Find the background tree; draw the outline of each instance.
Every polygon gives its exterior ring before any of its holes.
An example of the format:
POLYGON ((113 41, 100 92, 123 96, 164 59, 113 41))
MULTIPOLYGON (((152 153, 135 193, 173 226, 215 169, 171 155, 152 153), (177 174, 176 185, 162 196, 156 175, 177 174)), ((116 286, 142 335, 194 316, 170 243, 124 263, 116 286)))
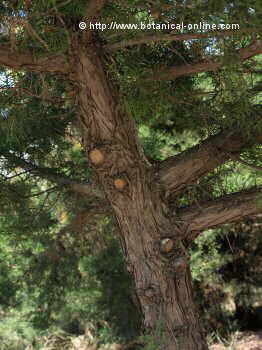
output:
POLYGON ((172 1, 145 2, 135 1, 116 2, 91 0, 74 3, 70 1, 35 1, 1 2, 2 30, 0 49, 1 81, 1 141, 0 148, 2 168, 2 210, 7 219, 5 224, 15 232, 19 229, 19 240, 28 232, 33 232, 40 244, 32 254, 44 265, 49 259, 51 268, 47 275, 50 284, 60 277, 59 289, 61 294, 66 283, 70 284, 70 274, 58 277, 58 265, 68 261, 68 270, 77 263, 76 254, 84 245, 85 235, 74 237, 66 232, 81 232, 88 227, 90 249, 99 251, 98 226, 103 217, 115 217, 112 223, 117 229, 128 270, 133 276, 136 294, 144 317, 144 327, 153 336, 156 347, 168 349, 207 349, 205 337, 193 299, 189 261, 189 248, 201 231, 262 212, 259 203, 261 189, 256 175, 261 169, 259 162, 259 145, 261 141, 259 58, 262 48, 259 32, 259 3, 248 4, 237 1, 184 3, 172 1), (239 23, 239 31, 185 32, 181 34, 168 31, 110 30, 110 22, 138 24, 142 21, 149 24, 157 19, 163 23, 173 22, 197 23, 202 20, 212 23, 239 23), (232 169, 231 161, 241 162, 253 168, 253 176, 245 188, 226 186, 225 182, 232 169), (108 30, 79 30, 78 24, 83 20, 108 24, 108 30), (57 233, 57 219, 63 224, 70 222, 57 233), (59 212, 58 218, 49 213, 52 206, 59 212))

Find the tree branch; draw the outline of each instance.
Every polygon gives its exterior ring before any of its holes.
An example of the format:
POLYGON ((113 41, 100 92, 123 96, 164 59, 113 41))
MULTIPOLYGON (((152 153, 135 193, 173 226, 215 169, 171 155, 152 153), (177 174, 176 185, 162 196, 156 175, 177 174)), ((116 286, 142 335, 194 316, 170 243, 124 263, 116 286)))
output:
POLYGON ((174 219, 174 221, 180 220, 187 229, 182 238, 186 240, 189 245, 202 231, 203 231, 216 226, 241 220, 245 217, 257 214, 262 213, 262 187, 261 187, 230 194, 212 201, 208 201, 204 203, 194 206, 188 208, 180 209, 174 219))
POLYGON ((94 242, 94 247, 101 246, 103 239, 99 233, 96 226, 97 222, 98 216, 104 216, 110 214, 110 209, 106 206, 91 205, 75 214, 74 218, 58 232, 57 232, 55 240, 52 246, 48 248, 42 253, 41 252, 40 257, 52 259, 54 262, 58 262, 62 256, 66 253, 67 249, 69 253, 68 247, 66 247, 67 237, 65 236, 76 235, 80 238, 84 238, 94 242), (84 235, 87 225, 91 225, 88 228, 88 232, 84 235))
MULTIPOLYGON (((222 67, 225 63, 213 60, 214 61, 208 60, 204 60, 198 63, 181 65, 176 67, 170 67, 172 68, 162 70, 156 73, 152 78, 154 80, 172 80, 182 76, 196 74, 209 71, 215 71, 222 67)), ((250 58, 262 53, 262 40, 256 40, 252 44, 245 48, 240 49, 237 56, 239 61, 242 62, 250 58)), ((217 57, 221 60, 222 61, 221 57, 217 57)), ((237 62, 237 57, 236 60, 237 62)))
POLYGON ((12 50, 9 45, 1 44, 0 47, 0 66, 1 66, 16 70, 23 70, 37 72, 44 72, 65 74, 69 73, 69 65, 65 59, 62 55, 45 55, 44 57, 36 58, 32 53, 28 52, 21 53, 16 51, 12 50))
MULTIPOLYGON (((89 0, 85 15, 86 21, 88 21, 90 23, 95 22, 99 17, 101 11, 107 1, 108 0, 89 0)), ((88 30, 83 32, 84 36, 87 41, 91 40, 92 36, 92 30, 88 30)))
POLYGON ((165 188, 167 197, 182 191, 188 185, 196 182, 201 177, 232 158, 232 156, 237 156, 246 148, 256 143, 262 143, 262 137, 261 133, 254 134, 252 140, 248 140, 245 136, 238 132, 232 132, 224 131, 214 136, 211 136, 200 144, 189 149, 183 152, 177 156, 171 157, 161 163, 158 172, 159 178, 165 188))
POLYGON ((89 0, 85 15, 89 20, 90 21, 97 17, 104 6, 107 0, 89 0))
POLYGON ((150 43, 155 42, 176 41, 180 41, 196 39, 202 39, 212 37, 217 37, 217 38, 229 36, 236 34, 245 33, 255 32, 258 30, 254 28, 245 28, 240 30, 222 31, 212 31, 205 33, 195 33, 177 34, 173 33, 169 34, 157 35, 155 34, 145 35, 139 38, 135 38, 118 42, 113 44, 109 44, 105 45, 105 48, 112 51, 115 50, 131 46, 150 43))
POLYGON ((80 211, 77 213, 70 223, 63 227, 57 234, 57 241, 62 241, 63 236, 67 233, 69 232, 73 232, 78 233, 82 232, 87 224, 96 222, 97 218, 97 216, 106 215, 110 215, 111 213, 111 208, 103 202, 102 205, 98 201, 98 203, 80 211))
POLYGON ((31 173, 53 182, 59 185, 64 186, 68 186, 72 191, 95 198, 104 199, 104 194, 96 187, 91 184, 76 180, 70 178, 63 174, 59 174, 56 169, 48 168, 42 168, 35 165, 23 159, 18 157, 13 154, 8 153, 2 153, 4 157, 11 160, 15 162, 16 165, 22 168, 31 172, 31 173))
POLYGON ((238 156, 234 154, 230 154, 231 159, 243 164, 244 165, 256 171, 262 171, 262 167, 254 165, 255 164, 251 164, 242 159, 238 156))

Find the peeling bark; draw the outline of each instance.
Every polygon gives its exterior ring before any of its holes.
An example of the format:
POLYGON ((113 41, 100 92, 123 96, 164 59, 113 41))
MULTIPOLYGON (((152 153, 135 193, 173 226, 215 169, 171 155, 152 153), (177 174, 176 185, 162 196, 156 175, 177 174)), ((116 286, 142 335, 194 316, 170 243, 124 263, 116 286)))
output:
POLYGON ((262 200, 262 188, 255 188, 253 189, 230 194, 212 201, 208 201, 204 203, 200 203, 196 206, 182 209, 178 211, 175 221, 180 220, 187 229, 184 238, 188 244, 194 240, 199 234, 201 232, 210 228, 227 223, 238 221, 248 216, 257 214, 262 212, 262 203, 259 202, 262 200))
MULTIPOLYGON (((92 41, 92 31, 87 31, 82 34, 72 34, 69 63, 60 55, 49 55, 38 59, 29 53, 17 53, 5 45, 0 46, 0 65, 17 70, 25 70, 66 74, 76 88, 76 102, 79 107, 79 123, 87 156, 95 172, 97 181, 102 187, 118 223, 121 242, 128 268, 134 279, 137 294, 144 316, 144 324, 147 330, 151 332, 157 348, 161 350, 207 350, 207 346, 193 299, 192 286, 188 254, 183 242, 191 239, 198 230, 233 220, 247 214, 252 214, 256 212, 253 195, 247 194, 203 204, 204 211, 199 211, 195 207, 179 211, 179 217, 172 218, 172 213, 167 201, 171 195, 177 194, 187 186, 235 155, 250 144, 239 132, 224 132, 210 138, 201 144, 185 152, 162 163, 157 170, 147 162, 137 138, 135 123, 120 104, 118 94, 103 66, 101 59, 103 52, 92 41), (189 229, 187 237, 178 227, 181 220, 188 223, 189 229)), ((95 200, 98 196, 88 185, 77 183, 56 173, 48 172, 41 168, 32 168, 33 172, 58 183, 71 186, 73 190, 88 194, 95 194, 95 200)), ((173 77, 219 68, 222 64, 215 62, 201 62, 193 66, 182 66, 173 69, 173 77)), ((261 41, 256 41, 250 46, 239 51, 240 60, 245 60, 261 52, 261 41)), ((102 0, 97 2, 90 1, 86 13, 96 18, 106 1, 102 0)), ((76 220, 82 220, 81 225, 85 223, 90 213, 80 213, 76 220)), ((73 221, 69 227, 74 229, 77 223, 73 221)), ((256 137, 256 141, 262 141, 261 135, 256 137)))
MULTIPOLYGON (((105 5, 107 1, 108 0, 89 0, 85 14, 85 20, 89 22, 89 23, 93 23, 97 21, 99 18, 101 11, 105 5)), ((87 29, 83 34, 86 42, 92 40, 92 30, 87 29)))
POLYGON ((141 155, 141 150, 137 140, 133 120, 119 107, 113 87, 109 85, 95 46, 88 46, 84 47, 84 43, 75 43, 75 56, 78 60, 74 63, 77 86, 79 90, 79 105, 81 113, 80 122, 86 150, 88 157, 95 148, 100 151, 103 156, 102 162, 93 163, 93 167, 99 180, 114 211, 119 226, 122 245, 127 262, 128 269, 134 278, 137 294, 144 316, 144 325, 151 333, 158 348, 168 350, 206 350, 207 346, 193 299, 191 278, 187 253, 184 248, 179 235, 175 234, 174 245, 166 254, 161 251, 161 241, 170 236, 174 236, 174 229, 169 217, 169 211, 162 197, 162 189, 160 185, 154 182, 154 178, 150 168, 141 155), (115 179, 125 179, 126 184, 122 189, 115 187, 115 179))
POLYGON ((243 149, 252 145, 253 144, 262 142, 262 138, 261 134, 254 135, 253 140, 248 140, 237 131, 232 132, 224 131, 217 135, 209 137, 209 138, 200 144, 189 149, 174 157, 171 157, 161 163, 158 171, 158 175, 162 184, 165 188, 167 197, 176 195, 188 186, 196 182, 200 177, 205 175, 230 159, 234 157, 234 155, 239 155, 243 149))

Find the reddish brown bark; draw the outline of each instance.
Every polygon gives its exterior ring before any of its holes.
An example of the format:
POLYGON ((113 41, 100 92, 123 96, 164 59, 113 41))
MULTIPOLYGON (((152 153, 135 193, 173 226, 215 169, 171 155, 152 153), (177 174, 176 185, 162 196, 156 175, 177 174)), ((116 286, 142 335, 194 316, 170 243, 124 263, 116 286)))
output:
MULTIPOLYGON (((223 62, 223 58, 219 56, 216 60, 212 58, 208 60, 204 60, 201 62, 173 67, 168 69, 165 69, 161 71, 156 73, 153 77, 154 80, 172 80, 182 76, 196 74, 209 71, 216 71, 228 62, 223 62)), ((241 62, 262 53, 262 41, 259 40, 252 43, 252 44, 245 48, 240 49, 238 53, 236 53, 236 57, 235 61, 239 60, 241 62)))
POLYGON ((262 137, 259 129, 254 135, 252 139, 248 139, 237 131, 230 132, 224 131, 214 136, 212 136, 200 144, 189 149, 174 157, 170 157, 161 164, 158 173, 160 180, 165 188, 167 197, 175 195, 185 189, 185 187, 194 183, 200 178, 220 165, 224 164, 228 160, 239 154, 244 148, 252 145, 253 144, 258 144, 262 142, 262 137))
POLYGON ((149 43, 155 42, 168 41, 180 41, 196 39, 200 39, 212 37, 218 37, 216 38, 222 37, 231 36, 235 34, 238 35, 244 33, 256 32, 257 29, 253 28, 245 28, 240 30, 214 31, 209 32, 205 33, 200 33, 172 34, 152 35, 152 34, 132 39, 122 41, 112 44, 108 44, 104 47, 110 50, 114 50, 123 48, 131 46, 149 43))
POLYGON ((107 1, 108 0, 90 0, 89 2, 88 0, 88 5, 86 10, 86 14, 85 14, 88 19, 91 20, 99 15, 101 10, 104 6, 107 1))
MULTIPOLYGON (((106 4, 107 0, 89 0, 88 3, 86 11, 84 20, 88 23, 93 23, 99 20, 100 13, 105 4, 106 4)), ((92 30, 89 30, 88 25, 87 27, 88 29, 83 33, 86 41, 88 41, 92 39, 92 30)))
MULTIPOLYGON (((48 56, 38 60, 28 54, 16 54, 12 57, 9 48, 0 47, 0 64, 15 69, 24 69, 40 72, 67 73, 76 88, 79 110, 79 122, 87 154, 95 172, 97 180, 103 187, 104 191, 117 220, 122 244, 128 267, 134 278, 137 293, 144 316, 145 327, 150 330, 158 349, 173 350, 206 350, 207 346, 193 299, 192 286, 187 252, 182 242, 185 237, 181 233, 171 219, 172 213, 166 202, 167 197, 183 189, 189 184, 227 160, 232 152, 238 153, 248 142, 238 133, 223 133, 214 137, 173 159, 168 160, 161 165, 156 179, 155 170, 146 161, 136 136, 136 130, 134 122, 119 104, 117 94, 102 66, 99 48, 89 41, 91 32, 85 33, 82 41, 79 34, 72 38, 72 47, 70 53, 70 68, 61 56, 48 56)), ((206 205, 206 214, 200 213, 196 216, 195 208, 180 213, 180 218, 191 222, 190 233, 203 226, 203 219, 207 224, 216 214, 216 221, 223 222, 218 213, 221 208, 220 203, 206 205)), ((226 211, 227 220, 240 215, 244 204, 237 202, 240 209, 236 208, 234 212, 226 211)), ((258 48, 239 52, 243 60, 251 56, 258 48)), ((79 185, 71 182, 72 187, 79 185)), ((59 179, 52 177, 54 181, 59 179)), ((100 1, 101 7, 104 2, 100 1)))
POLYGON ((97 50, 95 46, 84 47, 84 43, 80 43, 74 47, 77 59, 74 65, 76 72, 76 83, 79 89, 79 104, 81 112, 80 122, 88 156, 95 148, 103 155, 102 162, 93 162, 94 169, 113 209, 119 226, 122 243, 129 270, 134 277, 136 290, 144 316, 144 326, 150 330, 159 349, 177 350, 182 349, 193 350, 208 349, 193 300, 191 280, 187 254, 178 235, 175 237, 173 250, 165 255, 161 250, 161 239, 174 234, 173 226, 168 216, 168 210, 161 197, 161 187, 154 183, 151 170, 141 156, 141 150, 136 138, 132 119, 119 107, 111 87, 108 83, 98 56, 94 54, 97 50), (115 186, 116 178, 124 179, 128 185, 120 189, 115 186))
POLYGON ((248 190, 230 194, 212 201, 209 201, 193 206, 179 210, 174 220, 181 222, 182 226, 186 227, 184 239, 189 243, 193 241, 201 232, 210 228, 227 223, 238 221, 246 217, 260 213, 262 210, 262 188, 255 188, 248 190))
POLYGON ((37 58, 29 52, 22 53, 12 50, 9 45, 0 44, 0 66, 11 68, 15 70, 22 70, 38 72, 45 72, 67 74, 69 71, 69 66, 65 59, 62 55, 51 55, 51 54, 44 56, 46 57, 37 58))

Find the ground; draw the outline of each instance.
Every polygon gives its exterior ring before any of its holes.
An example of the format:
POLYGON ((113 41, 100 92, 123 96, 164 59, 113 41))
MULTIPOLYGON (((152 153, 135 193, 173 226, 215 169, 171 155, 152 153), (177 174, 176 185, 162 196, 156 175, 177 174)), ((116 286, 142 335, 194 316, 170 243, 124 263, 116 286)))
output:
POLYGON ((210 347, 210 350, 262 350, 262 331, 258 331, 260 332, 248 332, 238 333, 233 337, 231 342, 229 342, 225 345, 221 344, 215 344, 210 347))
MULTIPOLYGON (((72 337, 69 335, 62 334, 60 335, 51 335, 42 338, 39 344, 40 346, 40 350, 125 350, 144 349, 142 344, 138 345, 138 342, 131 342, 128 344, 124 344, 110 343, 98 346, 99 342, 97 338, 94 338, 90 333, 76 337, 72 337)), ((238 332, 231 336, 231 341, 217 343, 210 346, 208 350, 262 350, 262 330, 255 332, 250 331, 242 332, 238 332)), ((27 346, 26 350, 34 350, 35 348, 31 346, 27 346)))

